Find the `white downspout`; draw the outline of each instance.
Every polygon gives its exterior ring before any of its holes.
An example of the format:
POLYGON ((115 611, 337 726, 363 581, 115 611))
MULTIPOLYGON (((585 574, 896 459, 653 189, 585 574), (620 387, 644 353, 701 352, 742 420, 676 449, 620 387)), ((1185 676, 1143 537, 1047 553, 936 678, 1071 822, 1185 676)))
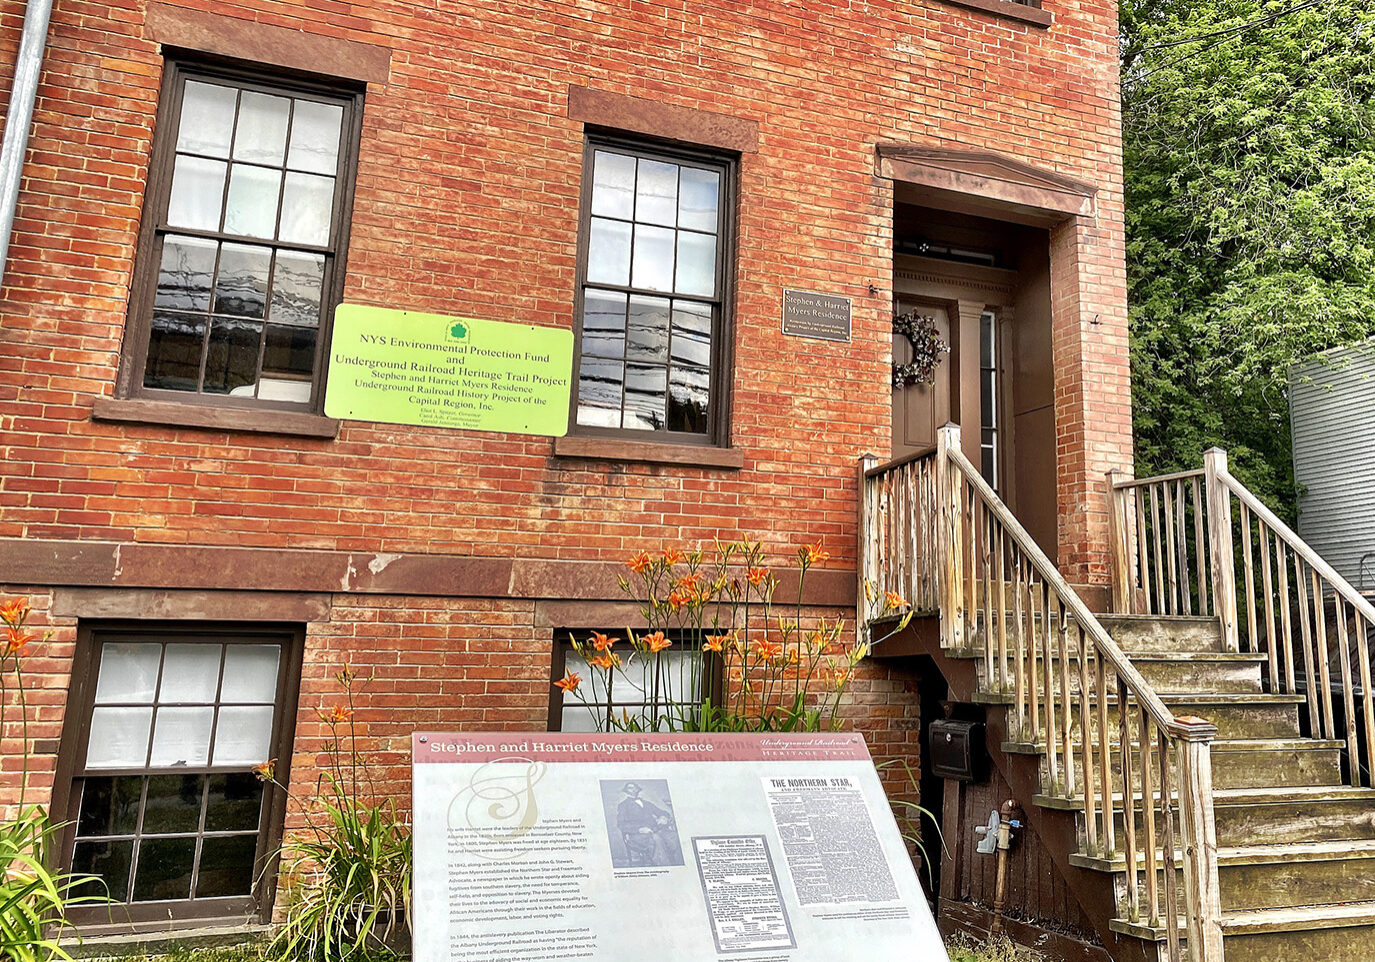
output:
POLYGON ((12 234, 27 145, 52 6, 52 0, 27 0, 20 45, 17 57, 3 140, 0 150, 0 288, 4 284, 10 239, 12 234))

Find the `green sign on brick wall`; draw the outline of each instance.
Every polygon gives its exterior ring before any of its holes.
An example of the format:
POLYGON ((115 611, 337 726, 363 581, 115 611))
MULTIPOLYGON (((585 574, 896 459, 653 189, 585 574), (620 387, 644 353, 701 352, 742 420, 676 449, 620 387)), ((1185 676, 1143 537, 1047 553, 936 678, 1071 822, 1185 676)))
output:
POLYGON ((336 310, 329 360, 325 413, 334 418, 552 436, 567 433, 572 365, 572 333, 567 330, 346 304, 336 310))

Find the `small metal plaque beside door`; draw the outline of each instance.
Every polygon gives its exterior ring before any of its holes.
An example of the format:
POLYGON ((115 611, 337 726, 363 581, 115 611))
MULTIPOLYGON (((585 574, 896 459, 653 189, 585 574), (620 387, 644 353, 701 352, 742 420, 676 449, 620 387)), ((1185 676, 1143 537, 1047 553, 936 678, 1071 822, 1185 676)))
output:
POLYGON ((802 290, 784 289, 782 295, 782 332, 787 335, 849 343, 851 339, 852 298, 802 290))

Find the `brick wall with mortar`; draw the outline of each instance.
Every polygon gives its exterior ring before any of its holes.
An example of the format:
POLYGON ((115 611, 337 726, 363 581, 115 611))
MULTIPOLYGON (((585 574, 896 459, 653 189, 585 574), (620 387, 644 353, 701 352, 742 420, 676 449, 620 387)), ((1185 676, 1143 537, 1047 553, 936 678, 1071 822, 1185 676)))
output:
MULTIPOLYGON (((878 141, 992 149, 1097 186, 1097 217, 1062 225, 1052 235, 1061 558, 1074 578, 1102 584, 1105 571, 1104 471, 1130 465, 1115 2, 1046 0, 1050 29, 935 1, 845 2, 502 4, 245 0, 184 5, 221 15, 389 49, 390 79, 368 86, 346 282, 347 300, 563 327, 571 327, 583 127, 566 116, 569 84, 743 118, 758 124, 758 151, 741 157, 730 441, 745 459, 736 471, 552 457, 550 440, 346 422, 334 441, 92 421, 94 400, 113 395, 162 66, 158 45, 145 33, 145 0, 56 3, 0 311, 0 539, 246 547, 616 561, 642 546, 753 532, 775 550, 823 538, 841 569, 855 560, 854 459, 888 449, 892 183, 874 175, 878 141), (854 297, 853 344, 785 340, 777 323, 783 285, 854 297)), ((522 600, 441 601, 336 595, 330 620, 309 627, 297 752, 303 776, 322 735, 311 714, 345 651, 382 659, 384 685, 364 715, 386 741, 430 714, 445 725, 543 726, 548 652, 522 600), (495 669, 504 690, 471 687, 495 669), (419 678, 427 658, 439 662, 442 677, 419 678)), ((883 753, 908 745, 916 706, 901 677, 876 667, 863 693, 883 753)), ((37 737, 57 737, 75 621, 55 619, 56 636, 34 665, 42 678, 37 737)), ((0 0, 0 63, 13 62, 24 5, 0 0)), ((0 778, 12 791, 17 763, 6 740, 0 778)), ((51 758, 39 757, 37 783, 51 780, 51 758)), ((0 564, 0 580, 33 580, 0 564)), ((47 581, 29 587, 42 608, 47 581)))

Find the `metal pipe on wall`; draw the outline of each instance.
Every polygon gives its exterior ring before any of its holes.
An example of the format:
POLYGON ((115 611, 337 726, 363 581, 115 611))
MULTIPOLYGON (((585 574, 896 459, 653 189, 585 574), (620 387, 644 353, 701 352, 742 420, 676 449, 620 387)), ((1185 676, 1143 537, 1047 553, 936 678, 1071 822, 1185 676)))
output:
POLYGON ((12 234, 28 139, 52 7, 52 0, 28 0, 26 7, 7 115, 3 143, 0 147, 0 288, 4 285, 10 239, 12 234))

